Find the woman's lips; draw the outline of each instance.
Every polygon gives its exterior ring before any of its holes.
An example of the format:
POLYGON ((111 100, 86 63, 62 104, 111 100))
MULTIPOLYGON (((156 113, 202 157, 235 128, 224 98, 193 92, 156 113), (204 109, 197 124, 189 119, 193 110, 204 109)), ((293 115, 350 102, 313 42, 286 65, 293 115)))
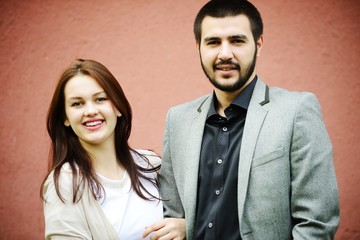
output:
POLYGON ((93 129, 96 128, 100 127, 104 121, 105 120, 94 120, 90 121, 87 121, 82 124, 85 126, 85 127, 93 129))

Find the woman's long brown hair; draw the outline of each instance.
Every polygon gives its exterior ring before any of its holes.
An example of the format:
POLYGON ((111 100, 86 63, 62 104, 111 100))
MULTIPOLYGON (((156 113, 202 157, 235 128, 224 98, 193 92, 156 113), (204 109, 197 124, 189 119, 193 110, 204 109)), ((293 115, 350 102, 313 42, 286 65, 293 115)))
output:
POLYGON ((77 136, 70 127, 64 126, 64 121, 66 117, 65 110, 65 104, 64 89, 68 81, 75 76, 80 74, 89 76, 96 80, 99 85, 103 88, 108 97, 115 107, 121 113, 121 117, 118 117, 115 129, 115 146, 117 158, 125 169, 130 177, 132 187, 139 196, 144 199, 149 200, 158 198, 150 193, 141 183, 140 178, 144 178, 157 187, 157 181, 148 177, 143 173, 159 171, 160 166, 153 167, 145 156, 138 154, 149 164, 150 168, 142 167, 136 164, 131 154, 134 150, 128 145, 128 140, 130 136, 132 123, 132 111, 129 103, 119 83, 107 68, 97 61, 78 59, 67 68, 60 78, 54 93, 47 115, 47 130, 52 142, 50 152, 50 158, 49 171, 41 186, 41 197, 44 201, 44 185, 46 180, 52 171, 56 190, 58 196, 64 203, 64 200, 59 189, 59 182, 60 170, 65 163, 69 163, 73 174, 73 203, 79 201, 85 186, 89 187, 93 195, 96 199, 100 198, 103 191, 103 187, 97 179, 95 172, 93 168, 91 158, 87 151, 82 147, 77 136), (146 197, 143 193, 144 190, 150 197, 146 197))

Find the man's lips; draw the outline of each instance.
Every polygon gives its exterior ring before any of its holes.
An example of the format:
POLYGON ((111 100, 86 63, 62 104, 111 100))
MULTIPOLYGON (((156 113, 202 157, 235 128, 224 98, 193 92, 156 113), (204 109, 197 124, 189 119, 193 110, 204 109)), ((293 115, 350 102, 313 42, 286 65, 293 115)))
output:
POLYGON ((238 70, 241 68, 236 64, 216 64, 214 67, 215 70, 226 71, 238 70))

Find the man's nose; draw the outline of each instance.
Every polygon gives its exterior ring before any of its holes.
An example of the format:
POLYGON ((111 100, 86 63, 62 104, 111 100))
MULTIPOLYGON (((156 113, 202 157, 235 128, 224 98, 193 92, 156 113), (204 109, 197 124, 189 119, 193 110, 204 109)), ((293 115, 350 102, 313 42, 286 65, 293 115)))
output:
POLYGON ((228 44, 223 44, 221 47, 218 57, 220 60, 225 61, 233 58, 233 54, 231 48, 228 44))

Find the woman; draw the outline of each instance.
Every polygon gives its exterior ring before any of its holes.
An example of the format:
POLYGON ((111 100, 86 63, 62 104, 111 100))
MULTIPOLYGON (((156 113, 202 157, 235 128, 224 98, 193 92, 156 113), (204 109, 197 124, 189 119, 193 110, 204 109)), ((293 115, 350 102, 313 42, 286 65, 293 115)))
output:
MULTIPOLYGON (((160 199, 156 182, 156 174, 160 167, 160 160, 152 151, 134 151, 128 144, 128 139, 130 135, 132 115, 131 108, 118 82, 105 66, 93 60, 83 60, 79 59, 69 66, 62 75, 58 83, 49 108, 47 119, 47 129, 52 141, 51 157, 51 168, 41 187, 42 198, 44 202, 45 230, 46 239, 72 238, 87 239, 141 239, 145 227, 155 223, 161 223, 159 229, 165 226, 162 213, 162 203, 160 199)), ((164 235, 171 232, 162 230, 164 235)))

